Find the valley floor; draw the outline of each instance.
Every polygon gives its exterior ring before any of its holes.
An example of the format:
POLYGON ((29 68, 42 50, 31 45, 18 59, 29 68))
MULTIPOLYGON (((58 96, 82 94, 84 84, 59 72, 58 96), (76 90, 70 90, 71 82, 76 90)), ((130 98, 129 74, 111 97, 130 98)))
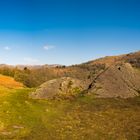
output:
POLYGON ((139 97, 131 99, 96 99, 91 96, 84 97, 80 97, 77 99, 69 101, 68 100, 58 101, 33 100, 28 98, 28 94, 35 89, 25 89, 27 88, 19 89, 14 89, 0 88, 0 140, 140 140, 140 99, 139 97))

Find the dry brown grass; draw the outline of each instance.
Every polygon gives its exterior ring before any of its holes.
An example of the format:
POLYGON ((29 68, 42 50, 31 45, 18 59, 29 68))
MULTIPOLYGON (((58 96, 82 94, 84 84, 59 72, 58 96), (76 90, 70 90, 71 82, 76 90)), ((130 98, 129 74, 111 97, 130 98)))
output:
POLYGON ((3 87, 11 89, 15 89, 22 88, 24 87, 22 83, 18 82, 16 82, 13 78, 6 76, 0 75, 0 86, 3 87))

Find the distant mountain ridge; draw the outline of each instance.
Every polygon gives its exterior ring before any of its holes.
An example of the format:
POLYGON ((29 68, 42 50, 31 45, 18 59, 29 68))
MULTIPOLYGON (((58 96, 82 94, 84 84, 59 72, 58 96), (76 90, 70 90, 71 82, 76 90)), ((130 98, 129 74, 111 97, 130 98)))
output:
MULTIPOLYGON (((89 62, 83 62, 85 63, 78 64, 67 66, 68 67, 80 65, 88 64, 92 65, 97 64, 104 64, 109 65, 117 61, 127 61, 134 60, 134 61, 138 58, 139 60, 140 55, 140 51, 136 51, 138 52, 135 52, 127 54, 112 56, 107 56, 100 58, 88 61, 89 62)), ((31 69, 45 67, 51 68, 60 67, 65 67, 63 66, 67 67, 65 65, 57 64, 52 64, 36 65, 19 65, 21 64, 16 65, 0 64, 0 67, 16 67, 20 69, 24 69, 22 68, 26 67, 31 69)))

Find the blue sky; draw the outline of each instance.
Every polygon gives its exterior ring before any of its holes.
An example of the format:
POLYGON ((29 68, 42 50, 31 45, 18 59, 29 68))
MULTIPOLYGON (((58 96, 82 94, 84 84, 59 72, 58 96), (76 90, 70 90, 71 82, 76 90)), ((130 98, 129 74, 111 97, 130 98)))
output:
POLYGON ((97 58, 105 56, 127 53, 135 51, 140 50, 140 0, 1 0, 0 3, 0 63, 15 64, 62 64, 69 65, 83 62, 97 58))

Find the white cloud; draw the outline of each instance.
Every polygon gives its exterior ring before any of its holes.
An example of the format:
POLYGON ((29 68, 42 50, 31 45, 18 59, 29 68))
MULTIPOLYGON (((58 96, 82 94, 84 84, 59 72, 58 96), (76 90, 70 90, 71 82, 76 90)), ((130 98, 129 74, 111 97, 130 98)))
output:
POLYGON ((8 51, 12 49, 11 48, 7 46, 3 48, 5 49, 4 50, 8 51))
POLYGON ((27 64, 34 65, 39 63, 39 61, 40 60, 29 57, 25 57, 24 60, 26 63, 27 64))
POLYGON ((51 45, 47 45, 42 48, 47 51, 56 47, 51 45))

